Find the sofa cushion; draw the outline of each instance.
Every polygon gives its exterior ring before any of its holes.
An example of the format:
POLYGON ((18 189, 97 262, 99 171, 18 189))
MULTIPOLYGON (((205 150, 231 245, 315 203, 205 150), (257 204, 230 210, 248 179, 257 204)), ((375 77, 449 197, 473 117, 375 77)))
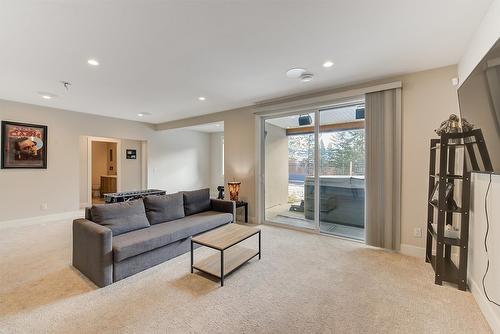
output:
POLYGON ((187 216, 205 211, 210 210, 211 206, 210 201, 210 197, 209 188, 202 189, 193 191, 187 191, 183 192, 184 201, 184 205, 185 215, 187 216))
POLYGON ((184 217, 183 194, 181 193, 177 193, 173 194, 154 196, 148 196, 144 198, 144 203, 148 220, 151 225, 176 220, 184 217))
POLYGON ((144 228, 150 226, 150 225, 146 216, 144 204, 142 199, 137 200, 117 203, 94 205, 91 209, 91 215, 94 222, 107 227, 111 229, 114 236, 116 236, 128 232, 144 228))
POLYGON ((135 231, 113 237, 113 249, 114 261, 117 262, 169 244, 204 232, 218 227, 231 222, 233 218, 231 214, 212 211, 206 211, 201 213, 189 216, 170 222, 153 225, 148 228, 135 231))

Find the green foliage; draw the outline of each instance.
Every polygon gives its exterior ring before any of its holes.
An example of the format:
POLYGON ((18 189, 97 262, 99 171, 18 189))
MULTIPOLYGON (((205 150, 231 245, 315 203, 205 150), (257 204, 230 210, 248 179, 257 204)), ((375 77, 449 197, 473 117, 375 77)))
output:
POLYGON ((365 155, 365 132, 363 128, 359 130, 339 131, 330 134, 330 141, 323 155, 321 153, 321 167, 333 167, 340 170, 348 168, 349 164, 352 162, 354 166, 364 165, 365 155))
MULTIPOLYGON (((321 174, 328 175, 348 175, 350 170, 350 164, 353 163, 353 174, 364 174, 365 148, 365 133, 364 129, 358 129, 356 130, 350 130, 327 133, 321 133, 319 143, 320 162, 321 174)), ((310 172, 314 164, 314 134, 305 134, 290 136, 288 144, 289 150, 289 163, 299 163, 310 172)))

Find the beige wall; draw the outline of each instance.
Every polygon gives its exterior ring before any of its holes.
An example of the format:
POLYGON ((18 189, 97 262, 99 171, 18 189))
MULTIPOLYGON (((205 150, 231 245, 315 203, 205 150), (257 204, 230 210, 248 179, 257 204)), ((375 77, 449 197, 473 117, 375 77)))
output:
MULTIPOLYGON (((138 142, 147 141, 148 151, 144 153, 148 158, 147 170, 148 180, 148 187, 163 189, 171 192, 205 186, 208 176, 192 177, 195 172, 205 173, 209 149, 208 145, 202 148, 205 152, 199 155, 192 149, 188 155, 171 153, 182 150, 183 146, 178 143, 188 143, 193 137, 197 143, 208 143, 206 137, 194 135, 186 131, 164 132, 156 132, 153 126, 143 123, 116 119, 8 101, 0 100, 0 120, 8 120, 48 125, 48 168, 44 170, 0 170, 0 222, 44 215, 78 211, 81 205, 86 203, 88 196, 88 178, 87 143, 88 137, 126 138, 138 142), (185 157, 191 157, 197 164, 192 163, 185 157), (45 210, 43 204, 48 205, 45 210)), ((138 168, 128 168, 125 161, 125 168, 122 168, 123 178, 122 189, 135 190, 140 181, 126 184, 134 178, 127 177, 127 173, 138 175, 138 168)), ((122 162, 126 159, 122 151, 122 162)))
MULTIPOLYGON (((80 141, 85 146, 83 135, 121 138, 125 132, 130 140, 148 140, 148 187, 161 188, 171 192, 210 185, 210 181, 203 181, 204 177, 192 177, 192 175, 202 175, 207 168, 209 157, 189 151, 189 146, 181 143, 209 143, 210 140, 199 137, 193 141, 193 135, 181 130, 169 131, 165 130, 218 121, 225 121, 225 181, 237 180, 242 182, 240 197, 250 203, 250 218, 256 219, 256 185, 257 161, 256 152, 257 144, 256 137, 257 125, 254 107, 231 110, 163 124, 155 127, 145 124, 12 102, 0 101, 0 118, 49 125, 49 168, 45 171, 1 170, 0 175, 1 186, 11 192, 0 192, 1 217, 0 221, 44 214, 40 209, 40 203, 49 203, 47 213, 52 213, 75 210, 79 207, 79 199, 86 191, 79 186, 85 176, 82 152, 66 149, 70 147, 78 147, 80 141), (22 201, 25 195, 24 189, 30 189, 32 201, 28 207, 22 208, 12 204, 22 201), (187 161, 198 161, 192 164, 187 161)), ((412 237, 414 228, 420 227, 425 234, 429 138, 436 137, 433 131, 450 113, 458 113, 456 90, 449 80, 457 75, 456 65, 376 82, 377 83, 398 80, 403 81, 403 138, 402 243, 419 247, 425 246, 425 239, 412 237)), ((365 83, 356 87, 368 86, 376 83, 365 83)), ((349 89, 342 88, 327 93, 349 89)), ((211 152, 208 146, 205 152, 211 152)), ((209 174, 205 180, 211 180, 209 174)))
POLYGON ((277 126, 267 123, 265 127, 266 134, 265 141, 265 185, 266 189, 265 204, 265 209, 278 205, 288 203, 288 176, 289 172, 288 167, 288 138, 286 135, 286 130, 277 126))
MULTIPOLYGON (((402 128, 403 145, 402 165, 402 231, 401 239, 402 243, 418 250, 425 246, 427 199, 428 165, 429 161, 429 140, 436 137, 433 130, 452 113, 459 114, 456 88, 451 85, 451 79, 457 76, 457 65, 445 67, 411 74, 327 91, 309 96, 319 96, 344 91, 355 88, 368 87, 377 84, 399 80, 403 82, 402 97, 403 121, 402 128), (421 228, 423 236, 419 238, 413 237, 414 228, 421 228)), ((255 113, 257 109, 253 107, 244 108, 176 121, 166 123, 156 126, 160 130, 195 125, 218 121, 225 121, 226 158, 225 165, 227 171, 225 181, 236 179, 242 180, 242 197, 250 202, 251 217, 255 219, 256 215, 255 209, 258 196, 255 192, 255 175, 257 168, 256 148, 258 144, 256 140, 257 125, 255 113)))
POLYGON ((166 130, 186 127, 196 125, 224 121, 224 167, 225 173, 224 177, 226 187, 228 181, 236 180, 242 182, 240 190, 240 198, 249 202, 249 212, 250 220, 254 221, 256 210, 256 196, 255 187, 256 159, 255 154, 256 143, 255 134, 256 130, 255 125, 255 121, 254 108, 249 107, 227 111, 165 123, 156 126, 159 133, 168 132, 166 130))
POLYGON ((456 65, 407 75, 401 78, 403 82, 402 97, 402 110, 403 118, 402 135, 403 139, 402 168, 402 220, 401 243, 425 248, 425 237, 417 238, 413 236, 414 228, 421 228, 424 237, 426 232, 429 155, 429 139, 437 137, 433 130, 452 113, 459 114, 456 88, 452 86, 451 79, 457 75, 456 65))

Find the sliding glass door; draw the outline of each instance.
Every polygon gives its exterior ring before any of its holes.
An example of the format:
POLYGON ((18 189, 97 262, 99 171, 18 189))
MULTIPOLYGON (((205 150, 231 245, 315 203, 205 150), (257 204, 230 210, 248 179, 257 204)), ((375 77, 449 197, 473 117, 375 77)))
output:
POLYGON ((265 199, 264 212, 266 221, 298 228, 316 229, 314 202, 315 148, 314 123, 315 113, 302 113, 264 120, 265 180, 265 199))
POLYGON ((305 113, 288 114, 263 119, 264 199, 264 215, 266 222, 315 231, 364 241, 364 203, 365 199, 364 184, 365 139, 364 120, 364 102, 354 104, 332 107, 305 113))
POLYGON ((326 233, 359 240, 364 240, 365 172, 365 139, 364 104, 325 109, 320 111, 319 143, 320 149, 319 194, 320 201, 319 214, 320 231, 326 233))

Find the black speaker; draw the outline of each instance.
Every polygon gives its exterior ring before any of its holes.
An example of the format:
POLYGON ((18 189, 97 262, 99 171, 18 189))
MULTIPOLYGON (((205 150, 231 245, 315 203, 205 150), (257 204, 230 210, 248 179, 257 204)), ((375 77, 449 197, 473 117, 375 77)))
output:
POLYGON ((358 106, 355 111, 356 115, 355 116, 356 119, 365 119, 365 107, 363 106, 358 106))
POLYGON ((301 115, 298 120, 299 122, 299 126, 310 125, 312 124, 312 117, 309 115, 301 115))

